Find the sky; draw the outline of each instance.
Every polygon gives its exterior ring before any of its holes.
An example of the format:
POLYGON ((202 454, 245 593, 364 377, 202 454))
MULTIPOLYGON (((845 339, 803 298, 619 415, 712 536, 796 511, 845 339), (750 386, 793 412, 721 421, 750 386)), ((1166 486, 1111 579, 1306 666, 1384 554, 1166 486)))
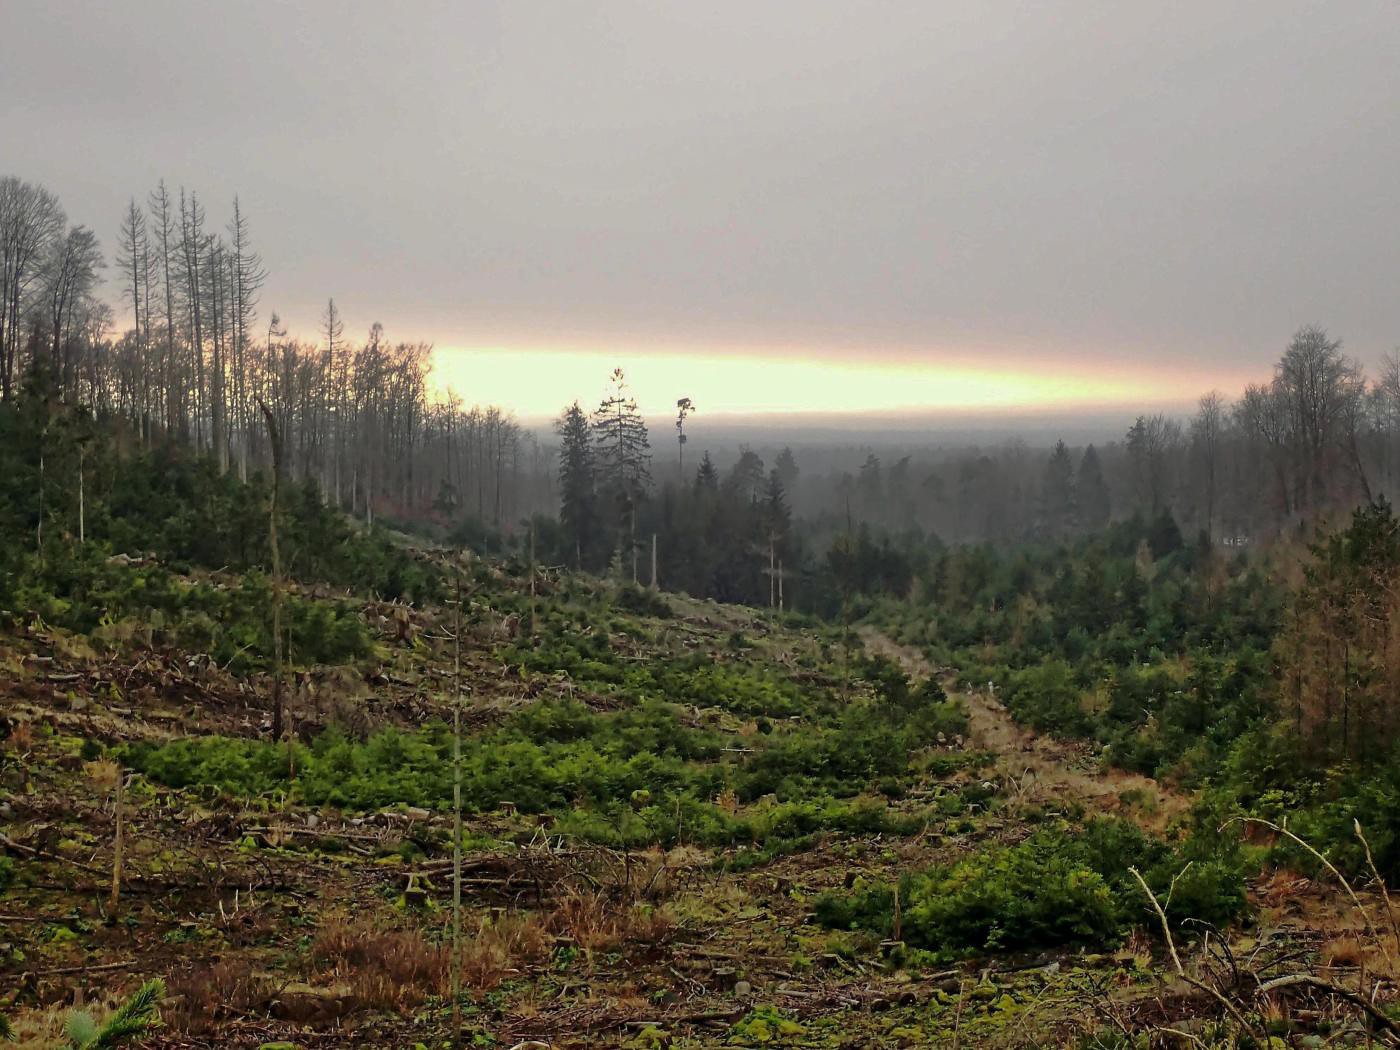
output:
POLYGON ((308 338, 332 295, 353 334, 381 321, 389 337, 435 344, 435 379, 470 402, 503 403, 528 418, 597 398, 613 365, 626 366, 644 410, 660 413, 689 395, 703 416, 860 412, 899 416, 1187 404, 1197 393, 1264 377, 1294 328, 1323 323, 1367 365, 1400 342, 1400 7, 1398 0, 1041 0, 674 2, 266 2, 6 0, 0 6, 0 171, 45 184, 112 248, 127 198, 142 198, 159 180, 196 190, 220 223, 237 194, 270 273, 262 302, 308 338))

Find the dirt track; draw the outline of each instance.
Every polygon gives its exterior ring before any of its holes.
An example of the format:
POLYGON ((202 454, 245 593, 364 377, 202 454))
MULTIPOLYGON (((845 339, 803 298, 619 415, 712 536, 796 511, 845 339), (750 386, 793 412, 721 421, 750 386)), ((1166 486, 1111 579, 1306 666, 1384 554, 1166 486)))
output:
MULTIPOLYGON (((1157 824, 1188 807, 1189 800, 1149 777, 1112 768, 1101 768, 1089 745, 1040 734, 1017 723, 1003 705, 988 690, 978 689, 957 694, 968 707, 972 747, 996 753, 996 770, 1003 780, 1012 784, 1021 801, 1074 798, 1105 810, 1121 810, 1123 793, 1132 792, 1137 798, 1138 817, 1143 824, 1157 824)), ((926 679, 937 671, 919 649, 897 644, 878 630, 868 626, 859 629, 867 650, 897 661, 914 680, 926 679)))

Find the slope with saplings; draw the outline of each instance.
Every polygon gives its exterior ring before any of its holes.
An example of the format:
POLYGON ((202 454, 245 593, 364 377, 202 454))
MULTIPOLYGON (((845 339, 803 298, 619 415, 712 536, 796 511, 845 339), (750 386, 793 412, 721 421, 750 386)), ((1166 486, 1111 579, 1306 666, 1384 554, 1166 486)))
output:
POLYGON ((1384 996, 1353 1004, 1333 968, 1360 959, 1374 975, 1392 954, 1376 902, 1323 892, 1327 870, 1282 873, 1190 785, 1115 769, 1100 751, 1028 729, 972 686, 983 674, 964 652, 945 676, 906 642, 531 565, 523 558, 489 561, 352 525, 295 489, 278 523, 287 581, 272 575, 264 542, 268 487, 260 478, 245 486, 196 461, 150 456, 103 461, 83 535, 52 529, 41 551, 25 544, 32 521, 14 524, 0 612, 0 967, 4 1015, 24 1045, 53 1046, 75 1001, 99 1021, 149 978, 164 978, 161 1027, 139 1037, 146 1046, 440 1046, 452 1043, 454 794, 463 810, 460 1009, 464 1045, 569 1047, 1107 1045, 1171 1028, 1223 1039, 1286 1016, 1289 1036, 1369 1030, 1386 1039, 1384 996), (1262 980, 1234 989, 1199 933, 1224 930, 1243 954, 1232 972, 1262 980), (272 737, 280 681, 285 735, 272 737), (161 502, 118 498, 141 485, 161 502))

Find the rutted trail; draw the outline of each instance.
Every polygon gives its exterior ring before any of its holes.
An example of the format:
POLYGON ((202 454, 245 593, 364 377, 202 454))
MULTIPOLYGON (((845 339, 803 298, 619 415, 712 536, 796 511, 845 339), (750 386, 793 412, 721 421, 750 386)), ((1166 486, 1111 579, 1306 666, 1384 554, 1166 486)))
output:
MULTIPOLYGON (((970 724, 969 734, 972 746, 995 754, 997 774, 1012 784, 1020 797, 1072 798, 1106 809, 1121 809, 1120 796, 1129 791, 1153 803, 1149 807, 1160 819, 1179 813, 1189 805, 1189 799, 1147 776, 1111 768, 1100 768, 1089 745, 1040 734, 1017 723, 999 700, 982 689, 957 694, 967 706, 970 724)), ((929 678, 937 670, 920 650, 894 642, 876 628, 867 626, 858 629, 867 650, 896 661, 914 680, 929 678)), ((1157 823, 1149 812, 1141 816, 1143 823, 1157 823)))

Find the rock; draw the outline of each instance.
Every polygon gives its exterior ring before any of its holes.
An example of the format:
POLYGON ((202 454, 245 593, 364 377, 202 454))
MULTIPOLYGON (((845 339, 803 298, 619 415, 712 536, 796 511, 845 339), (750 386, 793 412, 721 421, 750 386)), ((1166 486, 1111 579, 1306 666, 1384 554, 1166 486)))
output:
POLYGON ((752 992, 752 987, 751 983, 745 980, 739 980, 735 982, 733 989, 735 995, 740 997, 749 996, 752 992))
POLYGON ((313 812, 306 815, 306 824, 308 828, 317 828, 321 822, 319 815, 313 812))

